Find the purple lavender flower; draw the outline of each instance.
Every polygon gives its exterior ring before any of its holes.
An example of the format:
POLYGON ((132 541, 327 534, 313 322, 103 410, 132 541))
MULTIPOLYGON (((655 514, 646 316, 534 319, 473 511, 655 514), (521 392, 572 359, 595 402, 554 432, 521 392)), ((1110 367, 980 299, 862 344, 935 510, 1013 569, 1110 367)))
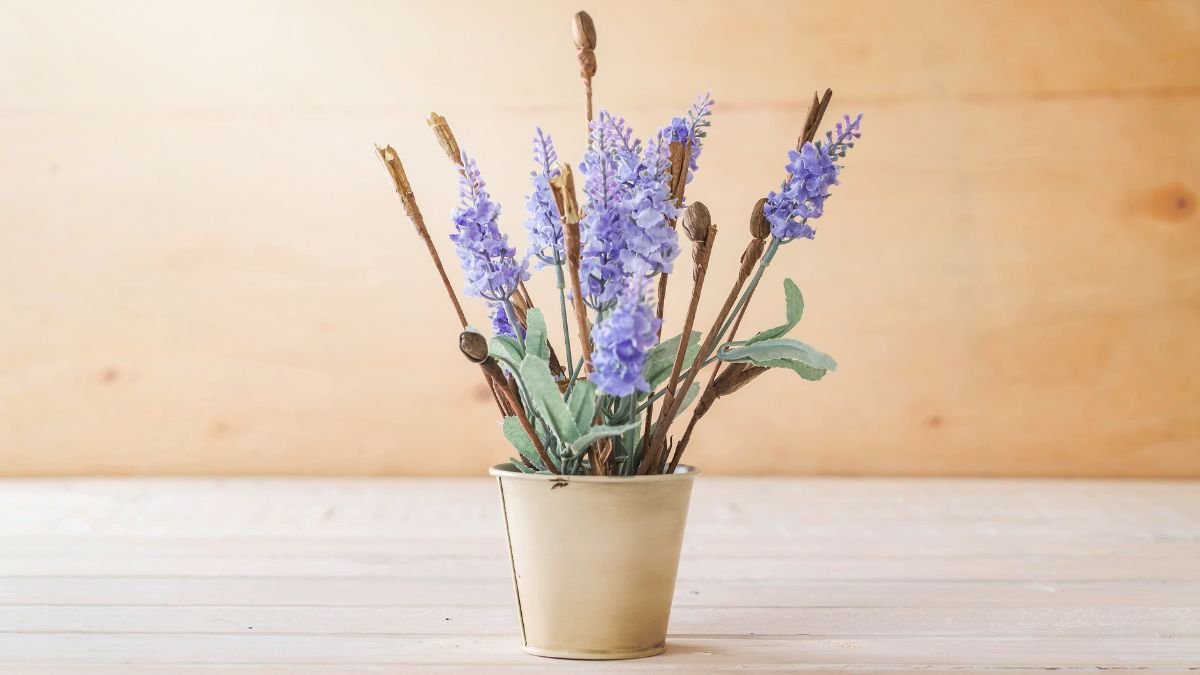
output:
POLYGON ((516 249, 508 245, 507 236, 500 233, 497 222, 501 207, 490 199, 475 161, 464 152, 461 158, 460 205, 453 210, 451 215, 456 231, 449 236, 454 244, 467 280, 466 294, 498 302, 506 301, 521 281, 528 279, 527 260, 516 260, 516 249))
POLYGON ((674 259, 680 254, 677 232, 670 225, 670 221, 678 217, 679 211, 670 197, 670 166, 669 145, 661 134, 646 143, 644 156, 639 157, 627 152, 623 157, 619 151, 618 164, 634 167, 628 174, 628 181, 622 184, 622 204, 628 218, 624 249, 621 253, 621 261, 627 272, 632 273, 635 269, 649 275, 672 271, 674 259))
POLYGON ((657 331, 661 322, 655 315, 647 277, 636 277, 628 280, 617 304, 592 331, 593 349, 592 358, 593 368, 592 379, 603 393, 613 396, 626 396, 636 391, 649 392, 651 388, 643 375, 648 350, 658 342, 657 331))
POLYGON ((517 335, 510 322, 503 303, 489 303, 492 323, 493 331, 496 336, 508 336, 516 338, 517 335))
POLYGON ((586 197, 585 214, 581 223, 582 246, 580 268, 581 284, 585 302, 594 309, 601 310, 613 305, 620 293, 625 274, 620 258, 625 245, 626 225, 617 176, 619 167, 616 157, 616 145, 621 142, 620 131, 607 111, 601 111, 598 117, 589 124, 589 144, 579 168, 585 177, 584 190, 586 197))
POLYGON ((533 158, 539 169, 531 173, 533 192, 527 198, 527 209, 530 215, 525 224, 531 239, 530 254, 537 258, 539 267, 549 264, 561 264, 565 262, 565 257, 561 216, 549 181, 559 175, 557 154, 551 137, 538 128, 533 143, 533 158))
POLYGON ((844 157, 847 149, 853 146, 853 140, 862 136, 859 130, 862 114, 855 119, 847 117, 836 125, 836 133, 827 133, 827 142, 823 147, 807 141, 799 151, 789 151, 788 174, 779 192, 770 192, 763 212, 771 227, 773 235, 784 242, 799 238, 814 239, 815 231, 807 221, 821 217, 830 188, 838 183, 840 167, 833 159, 844 157))

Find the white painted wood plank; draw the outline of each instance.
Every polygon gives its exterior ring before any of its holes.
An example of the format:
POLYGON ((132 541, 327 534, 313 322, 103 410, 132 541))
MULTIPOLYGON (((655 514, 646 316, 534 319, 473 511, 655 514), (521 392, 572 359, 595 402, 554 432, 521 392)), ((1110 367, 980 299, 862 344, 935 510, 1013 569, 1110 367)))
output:
MULTIPOLYGON (((374 537, 419 536, 493 536, 501 521, 494 483, 485 479, 225 479, 91 480, 63 481, 8 481, 0 491, 0 513, 16 515, 0 519, 0 536, 63 534, 107 535, 284 537, 289 536, 374 537)), ((1200 519, 1200 483, 1181 481, 1035 481, 975 480, 930 481, 893 479, 759 479, 703 478, 697 484, 688 527, 698 536, 753 533, 806 536, 816 532, 838 533, 849 528, 851 536, 940 532, 949 537, 967 531, 1034 533, 1062 533, 1068 524, 1078 532, 1153 537, 1194 535, 1200 519)))
MULTIPOLYGON (((996 607, 893 607, 871 608, 823 607, 777 607, 769 608, 678 606, 672 612, 670 630, 674 637, 803 636, 847 637, 952 636, 999 637, 1056 636, 1089 637, 1200 637, 1200 607, 1106 607, 1068 608, 996 607)), ((322 607, 318 612, 308 608, 236 605, 222 606, 0 606, 0 632, 117 634, 133 633, 325 635, 336 634, 411 636, 512 636, 518 633, 515 607, 322 607)))
MULTIPOLYGON (((171 578, 105 577, 9 578, 0 580, 0 605, 208 605, 268 605, 306 607, 343 606, 511 606, 514 597, 510 578, 491 581, 461 580, 449 573, 444 577, 419 579, 220 577, 181 577, 171 578)), ((1074 607, 1105 606, 1158 607, 1193 607, 1200 603, 1200 582, 912 582, 878 581, 829 582, 823 581, 690 581, 682 578, 675 589, 676 606, 807 607, 1074 607)))
MULTIPOLYGON (((933 557, 878 556, 869 558, 787 557, 701 557, 687 552, 681 563, 679 578, 690 581, 844 581, 863 580, 930 581, 1200 581, 1200 557, 1128 555, 1092 556, 1044 556, 1012 555, 933 557)), ((202 557, 119 555, 114 553, 81 555, 65 546, 58 555, 18 556, 0 555, 0 586, 8 578, 53 577, 128 577, 151 578, 196 577, 236 577, 443 578, 450 576, 464 580, 496 580, 512 573, 502 558, 506 550, 497 546, 489 556, 441 555, 436 550, 399 548, 389 554, 352 556, 259 557, 243 555, 218 555, 202 557)))
MULTIPOLYGON (((675 640, 665 657, 621 663, 621 670, 651 670, 673 665, 699 669, 768 663, 774 669, 805 665, 861 667, 880 666, 994 666, 1058 667, 1069 666, 1161 666, 1181 668, 1200 664, 1200 641, 1192 639, 1155 638, 954 638, 950 637, 856 638, 799 637, 783 639, 684 638, 675 640)), ((0 664, 42 663, 117 664, 133 661, 148 664, 226 663, 233 664, 267 664, 316 663, 358 665, 452 664, 485 666, 498 663, 513 663, 550 668, 559 664, 520 653, 517 639, 500 637, 398 638, 371 636, 147 635, 92 635, 0 634, 0 664)), ((613 666, 593 668, 610 672, 613 666)))
MULTIPOLYGON (((884 530, 867 523, 835 529, 825 524, 812 524, 799 533, 710 532, 690 521, 683 548, 685 556, 728 558, 784 557, 823 559, 851 559, 897 558, 920 559, 972 556, 1004 556, 1015 555, 1089 557, 1101 556, 1172 557, 1200 557, 1200 536, 1148 536, 1139 532, 1093 531, 1089 532, 1005 524, 965 524, 955 527, 889 528, 884 530)), ((327 556, 334 552, 340 556, 381 558, 409 551, 433 551, 450 556, 469 557, 485 551, 505 550, 502 524, 490 535, 405 536, 345 537, 330 535, 296 536, 202 536, 82 534, 4 536, 0 559, 27 556, 60 556, 64 550, 83 556, 139 556, 171 558, 199 558, 249 556, 256 558, 298 558, 327 556)))

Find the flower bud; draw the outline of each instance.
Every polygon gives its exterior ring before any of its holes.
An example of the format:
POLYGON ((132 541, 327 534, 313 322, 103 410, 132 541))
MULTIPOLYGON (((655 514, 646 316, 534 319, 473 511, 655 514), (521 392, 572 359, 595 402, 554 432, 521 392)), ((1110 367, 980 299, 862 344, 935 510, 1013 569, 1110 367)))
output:
POLYGON ((708 230, 711 223, 711 217, 708 209, 702 202, 696 201, 687 207, 682 218, 682 225, 690 240, 696 243, 704 243, 707 237, 708 230))
POLYGON ((764 214, 764 210, 767 199, 765 197, 759 199, 753 208, 750 220, 750 230, 751 234, 755 239, 762 240, 767 238, 771 233, 771 227, 764 214))
POLYGON ((475 363, 482 363, 488 359, 488 346, 487 339, 480 333, 473 331, 463 331, 460 335, 460 351, 471 361, 475 363))
POLYGON ((573 35, 575 46, 580 50, 595 50, 597 43, 597 39, 596 32, 593 21, 589 14, 584 11, 579 11, 574 16, 573 31, 573 35))

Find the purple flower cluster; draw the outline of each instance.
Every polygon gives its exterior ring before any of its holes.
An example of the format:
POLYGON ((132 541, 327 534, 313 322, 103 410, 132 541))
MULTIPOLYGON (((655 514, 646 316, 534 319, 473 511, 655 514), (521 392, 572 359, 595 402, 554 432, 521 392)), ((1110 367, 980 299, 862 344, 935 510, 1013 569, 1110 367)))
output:
POLYGON ((500 232, 497 223, 500 207, 490 199, 476 163, 464 152, 461 157, 460 204, 452 212, 451 217, 456 231, 449 236, 454 244, 467 280, 466 293, 496 302, 506 301, 521 281, 528 279, 527 260, 516 260, 516 249, 508 245, 507 236, 500 232))
POLYGON ((533 158, 539 169, 531 173, 533 191, 527 198, 527 209, 530 215, 525 224, 530 236, 531 244, 530 253, 539 260, 538 266, 566 263, 561 216, 549 181, 559 175, 558 157, 551 137, 538 128, 533 143, 533 158))
POLYGON ((507 336, 516 338, 517 334, 509 320, 504 304, 498 303, 489 303, 493 333, 497 336, 507 336))
POLYGON ((848 148, 853 147, 853 140, 862 136, 859 130, 862 114, 853 120, 847 117, 836 125, 836 132, 827 133, 827 142, 823 147, 807 141, 799 151, 789 151, 788 175, 779 192, 769 192, 763 214, 771 225, 773 235, 784 242, 800 238, 812 239, 816 233, 808 221, 821 217, 830 188, 838 183, 840 167, 833 159, 844 157, 848 148))
POLYGON ((622 142, 620 131, 606 112, 601 111, 600 116, 589 124, 589 144, 579 167, 585 177, 584 190, 586 197, 585 214, 581 222, 581 236, 582 242, 580 268, 581 284, 585 303, 598 310, 613 305, 620 293, 625 272, 621 264, 621 253, 625 246, 626 229, 618 178, 617 145, 622 142))
MULTIPOLYGON (((616 302, 626 277, 652 275, 673 271, 673 262, 680 252, 677 234, 671 224, 680 213, 670 194, 670 143, 692 141, 687 180, 696 168, 713 103, 709 95, 694 102, 686 117, 676 118, 643 146, 623 119, 602 110, 590 126, 589 145, 580 168, 585 177, 585 214, 582 222, 581 283, 587 304, 597 310, 607 309, 616 302)), ((536 205, 530 201, 531 214, 536 205)))
POLYGON ((647 392, 651 389, 643 374, 648 351, 658 342, 657 331, 662 321, 656 317, 647 277, 629 278, 616 305, 592 331, 593 348, 592 359, 593 367, 592 380, 602 392, 611 396, 626 396, 638 391, 647 392))
POLYGON ((670 164, 669 147, 661 134, 646 143, 644 156, 640 151, 640 144, 632 145, 627 143, 618 149, 622 199, 621 205, 626 217, 625 246, 621 253, 621 262, 628 274, 639 272, 647 276, 672 271, 674 260, 680 253, 677 234, 669 222, 678 217, 679 211, 670 197, 670 164))

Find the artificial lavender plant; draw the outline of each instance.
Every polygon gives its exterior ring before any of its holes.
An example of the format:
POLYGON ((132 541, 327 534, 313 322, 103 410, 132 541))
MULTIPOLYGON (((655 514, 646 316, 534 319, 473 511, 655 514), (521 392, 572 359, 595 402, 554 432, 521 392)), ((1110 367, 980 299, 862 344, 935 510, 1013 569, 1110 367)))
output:
POLYGON ((578 167, 582 178, 582 203, 576 196, 573 167, 560 161, 551 136, 537 128, 533 140, 533 168, 525 224, 530 243, 527 256, 519 256, 499 226, 500 206, 491 199, 476 162, 460 149, 444 117, 434 114, 428 122, 459 173, 460 203, 451 214, 453 243, 466 279, 465 294, 483 299, 491 315, 491 339, 469 327, 393 148, 379 149, 409 215, 430 252, 464 329, 459 338, 462 352, 481 367, 502 416, 502 432, 517 452, 511 463, 520 471, 562 474, 631 475, 674 471, 699 421, 721 397, 734 393, 770 369, 788 369, 807 380, 818 380, 837 367, 831 356, 786 335, 801 321, 804 299, 795 283, 785 278, 786 321, 743 340, 735 337, 752 297, 783 245, 816 237, 814 222, 821 218, 847 153, 861 135, 862 116, 844 118, 819 141, 815 135, 833 94, 814 99, 779 189, 758 200, 751 212, 748 239, 733 283, 707 331, 692 330, 718 230, 703 202, 685 200, 685 188, 697 170, 715 102, 707 95, 643 140, 623 118, 603 109, 593 118, 591 83, 596 71, 594 26, 585 12, 575 17, 574 34, 586 96, 588 146, 578 167), (681 253, 679 223, 690 241, 692 289, 681 334, 661 340, 667 276, 673 274, 681 253), (561 366, 549 339, 545 317, 525 288, 531 257, 537 270, 554 269, 566 364, 561 366), (675 442, 670 430, 695 402, 682 436, 675 442), (698 376, 707 370, 709 379, 702 385, 698 376), (575 359, 573 339, 582 349, 575 359))

